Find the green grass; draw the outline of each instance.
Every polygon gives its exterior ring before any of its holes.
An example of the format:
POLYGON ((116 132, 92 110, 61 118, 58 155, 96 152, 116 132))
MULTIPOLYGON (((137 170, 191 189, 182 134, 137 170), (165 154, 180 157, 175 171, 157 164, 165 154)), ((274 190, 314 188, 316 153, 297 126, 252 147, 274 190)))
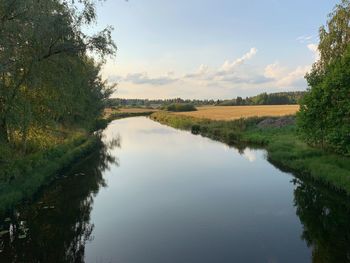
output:
POLYGON ((324 151, 320 149, 311 147, 298 138, 295 127, 292 125, 281 128, 271 128, 261 129, 256 125, 265 118, 252 118, 229 121, 217 121, 198 119, 192 117, 176 115, 164 112, 158 112, 151 115, 152 119, 161 123, 180 129, 189 130, 193 133, 202 135, 232 145, 243 146, 260 146, 265 148, 268 153, 268 160, 279 168, 292 172, 298 176, 307 177, 338 191, 347 193, 350 196, 350 158, 324 151))
POLYGON ((150 112, 144 111, 146 112, 114 112, 109 116, 107 120, 110 121, 118 119, 126 118, 131 117, 146 116, 150 116, 155 111, 148 111, 150 112))
POLYGON ((29 155, 4 164, 2 164, 0 172, 0 213, 5 212, 24 199, 29 199, 43 186, 49 183, 57 173, 67 167, 75 161, 93 151, 98 144, 98 138, 96 137, 79 136, 74 138, 63 144, 44 151, 29 155))
POLYGON ((30 140, 31 149, 30 153, 22 154, 18 145, 0 144, 0 215, 12 208, 23 200, 31 199, 38 191, 42 187, 48 184, 62 171, 76 161, 82 158, 92 152, 99 146, 100 140, 97 136, 90 135, 92 132, 104 129, 111 120, 129 117, 149 115, 154 112, 144 112, 140 113, 115 113, 107 119, 98 119, 89 132, 73 128, 65 130, 61 128, 59 129, 45 132, 40 135, 41 140, 30 140), (44 145, 41 145, 44 140, 44 145))

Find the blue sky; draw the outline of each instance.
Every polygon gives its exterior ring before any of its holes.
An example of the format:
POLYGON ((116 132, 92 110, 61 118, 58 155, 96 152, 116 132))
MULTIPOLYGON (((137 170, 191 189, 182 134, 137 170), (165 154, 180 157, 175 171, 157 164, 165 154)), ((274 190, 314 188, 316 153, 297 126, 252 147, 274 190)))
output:
POLYGON ((327 16, 338 1, 328 0, 183 0, 171 1, 167 0, 110 0, 98 5, 98 29, 108 25, 114 26, 113 38, 118 46, 118 52, 116 58, 109 60, 103 71, 103 76, 113 82, 118 81, 118 90, 114 96, 130 98, 206 98, 221 99, 239 96, 248 96, 264 92, 270 92, 306 89, 306 83, 303 77, 317 57, 318 28, 326 22, 327 16))

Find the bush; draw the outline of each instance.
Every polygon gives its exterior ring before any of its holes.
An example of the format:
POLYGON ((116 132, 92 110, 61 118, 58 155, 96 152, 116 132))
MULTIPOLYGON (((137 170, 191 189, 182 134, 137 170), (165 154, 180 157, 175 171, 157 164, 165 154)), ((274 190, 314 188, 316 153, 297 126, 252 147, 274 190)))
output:
POLYGON ((350 46, 344 56, 336 60, 327 67, 323 76, 318 82, 312 85, 308 93, 302 101, 301 108, 297 120, 298 126, 304 139, 310 144, 326 148, 341 154, 349 155, 350 151, 349 147, 350 143, 350 125, 349 121, 350 115, 349 85, 350 81, 350 46))
POLYGON ((92 132, 101 130, 105 129, 108 125, 109 121, 106 119, 99 118, 98 120, 97 118, 93 125, 91 130, 92 132))
POLYGON ((174 104, 171 104, 165 107, 164 109, 168 111, 177 112, 184 112, 193 111, 197 111, 196 107, 192 104, 189 104, 178 103, 174 104))
POLYGON ((233 144, 239 142, 240 138, 239 134, 234 132, 229 132, 227 135, 227 141, 229 144, 233 144))
POLYGON ((196 124, 192 126, 191 131, 193 134, 199 134, 201 129, 200 125, 196 124))

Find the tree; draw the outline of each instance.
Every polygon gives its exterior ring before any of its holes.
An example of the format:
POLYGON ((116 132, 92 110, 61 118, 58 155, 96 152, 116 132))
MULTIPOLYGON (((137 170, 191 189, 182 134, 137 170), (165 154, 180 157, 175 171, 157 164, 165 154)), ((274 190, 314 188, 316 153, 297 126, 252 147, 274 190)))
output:
POLYGON ((301 108, 298 114, 298 126, 304 139, 310 144, 320 146, 344 154, 350 154, 350 49, 350 2, 345 0, 337 6, 331 14, 326 27, 321 27, 320 32, 320 42, 319 46, 320 56, 320 60, 314 64, 310 73, 306 75, 309 87, 308 91, 301 103, 301 108))
POLYGON ((84 110, 85 115, 101 108, 100 103, 108 93, 108 89, 99 76, 100 66, 87 56, 87 52, 93 52, 103 63, 105 56, 114 54, 116 47, 111 38, 111 32, 112 28, 108 27, 92 36, 87 35, 81 30, 84 25, 89 25, 95 21, 96 14, 93 0, 0 0, 0 51, 0 103, 0 141, 5 142, 10 141, 14 132, 21 134, 24 142, 29 129, 33 125, 42 126, 46 125, 51 121, 66 121, 84 110), (90 101, 94 96, 95 102, 90 101), (74 2, 79 2, 79 7, 74 2), (88 109, 87 103, 91 103, 88 109))

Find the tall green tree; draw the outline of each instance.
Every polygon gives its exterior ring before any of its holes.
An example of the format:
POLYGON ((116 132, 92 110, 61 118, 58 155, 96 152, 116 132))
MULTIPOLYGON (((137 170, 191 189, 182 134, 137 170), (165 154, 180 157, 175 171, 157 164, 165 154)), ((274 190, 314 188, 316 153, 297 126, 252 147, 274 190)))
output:
POLYGON ((312 70, 306 76, 309 87, 308 91, 301 103, 301 108, 298 114, 298 125, 304 139, 311 144, 323 147, 344 154, 350 154, 350 50, 350 0, 344 0, 338 4, 330 15, 326 26, 320 27, 320 42, 318 47, 320 54, 320 59, 313 66, 312 70))
POLYGON ((0 141, 5 142, 10 141, 13 134, 20 134, 25 142, 29 127, 34 125, 41 126, 47 125, 51 121, 71 121, 84 111, 86 120, 92 112, 96 113, 101 108, 100 104, 109 93, 109 89, 99 76, 100 65, 87 56, 91 52, 103 62, 106 56, 115 54, 116 47, 111 38, 111 32, 112 28, 108 27, 93 35, 83 34, 82 27, 94 23, 96 19, 95 2, 90 0, 0 0, 0 51, 0 103, 0 141))

